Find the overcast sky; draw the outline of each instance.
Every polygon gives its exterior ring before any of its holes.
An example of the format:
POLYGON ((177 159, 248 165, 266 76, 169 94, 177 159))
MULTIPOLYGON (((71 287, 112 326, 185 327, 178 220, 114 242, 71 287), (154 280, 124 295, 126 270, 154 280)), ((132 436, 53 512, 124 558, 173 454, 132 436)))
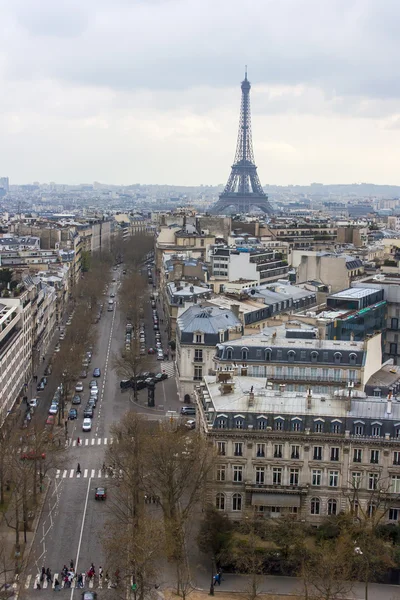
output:
POLYGON ((11 183, 44 182, 164 183, 181 185, 226 183, 234 156, 240 104, 240 84, 247 63, 251 90, 253 145, 262 184, 361 182, 400 184, 400 0, 0 0, 0 176, 9 175, 11 183))

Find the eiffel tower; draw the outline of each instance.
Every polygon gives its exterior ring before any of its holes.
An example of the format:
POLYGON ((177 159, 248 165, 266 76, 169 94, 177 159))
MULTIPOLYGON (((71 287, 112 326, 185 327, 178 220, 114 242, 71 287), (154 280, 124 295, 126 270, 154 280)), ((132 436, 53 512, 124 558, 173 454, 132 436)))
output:
POLYGON ((254 159, 254 155, 252 143, 250 101, 250 91, 251 85, 247 78, 247 69, 246 67, 245 78, 241 84, 242 93, 240 114, 239 129, 234 163, 231 169, 231 173, 227 183, 219 199, 211 208, 212 214, 223 214, 229 208, 233 207, 235 213, 249 213, 252 207, 257 207, 265 213, 272 214, 272 208, 258 178, 257 169, 254 159))

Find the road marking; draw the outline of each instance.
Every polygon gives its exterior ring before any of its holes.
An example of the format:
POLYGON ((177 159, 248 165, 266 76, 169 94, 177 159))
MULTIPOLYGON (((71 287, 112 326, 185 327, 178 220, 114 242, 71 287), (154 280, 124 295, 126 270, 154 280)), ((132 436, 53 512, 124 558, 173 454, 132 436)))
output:
POLYGON ((28 589, 29 587, 32 576, 30 573, 27 577, 27 579, 25 585, 25 589, 28 589))
POLYGON ((56 474, 56 478, 59 478, 60 476, 60 469, 57 469, 56 474))
POLYGON ((84 472, 84 478, 87 478, 88 474, 88 469, 85 469, 84 472))
POLYGON ((91 472, 91 478, 94 478, 95 476, 95 469, 92 469, 91 472))
POLYGON ((52 588, 54 589, 55 587, 55 583, 56 579, 58 579, 59 574, 57 573, 55 573, 54 576, 52 584, 52 588))
POLYGON ((97 441, 97 445, 100 445, 102 440, 101 439, 100 437, 97 441))
POLYGON ((105 478, 108 478, 109 476, 107 471, 105 474, 105 478))
POLYGON ((87 438, 85 441, 85 445, 86 447, 89 443, 89 441, 87 438))
POLYGON ((102 475, 102 469, 99 469, 98 474, 99 479, 102 475))
POLYGON ((107 445, 107 438, 104 438, 104 445, 107 445))
POLYGON ((47 578, 45 578, 43 582, 43 586, 42 584, 43 589, 47 589, 48 583, 47 578))
MULTIPOLYGON (((75 572, 78 572, 78 565, 81 546, 84 526, 87 509, 91 482, 91 478, 89 478, 88 483, 85 503, 81 529, 80 534, 78 546, 76 559, 75 562, 75 572)), ((72 600, 75 588, 71 589, 71 594, 70 599, 72 600)))
POLYGON ((66 478, 67 474, 67 470, 66 468, 63 472, 63 478, 66 478))
POLYGON ((69 477, 72 478, 74 474, 74 469, 72 469, 71 468, 69 477))
POLYGON ((95 440, 96 439, 92 438, 91 443, 91 445, 94 445, 95 444, 95 440))
POLYGON ((37 587, 40 582, 40 576, 38 573, 35 578, 34 585, 34 589, 37 589, 37 587))

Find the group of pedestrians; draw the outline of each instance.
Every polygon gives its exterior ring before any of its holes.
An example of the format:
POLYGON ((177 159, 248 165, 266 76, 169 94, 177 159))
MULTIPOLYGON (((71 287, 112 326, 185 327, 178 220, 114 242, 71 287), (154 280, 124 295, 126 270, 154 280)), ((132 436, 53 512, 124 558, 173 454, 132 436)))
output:
MULTIPOLYGON (((70 588, 75 578, 79 589, 84 587, 84 573, 76 573, 74 567, 74 562, 71 558, 69 567, 64 564, 60 577, 61 580, 64 584, 64 588, 70 588)), ((50 584, 52 580, 51 570, 43 565, 41 572, 40 578, 35 589, 41 589, 42 585, 45 580, 50 584)), ((90 567, 86 574, 90 581, 95 577, 96 573, 94 564, 92 562, 90 567)), ((54 583, 54 591, 60 591, 62 587, 59 579, 55 576, 54 583)), ((98 575, 101 581, 103 577, 103 570, 100 565, 98 575)), ((108 582, 108 576, 106 573, 106 582, 108 582)))

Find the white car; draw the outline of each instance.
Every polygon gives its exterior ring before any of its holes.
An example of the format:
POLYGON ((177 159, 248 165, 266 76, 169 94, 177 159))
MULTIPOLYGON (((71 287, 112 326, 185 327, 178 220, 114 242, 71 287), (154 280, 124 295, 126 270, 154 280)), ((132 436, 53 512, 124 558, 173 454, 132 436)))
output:
POLYGON ((56 415, 58 412, 58 405, 56 404, 51 404, 51 405, 48 412, 51 415, 56 415))
POLYGON ((29 404, 29 407, 33 408, 37 408, 39 403, 39 399, 38 398, 34 398, 30 400, 28 404, 29 404))
POLYGON ((157 360, 162 360, 164 359, 164 355, 162 351, 158 350, 157 353, 157 360))
POLYGON ((88 432, 86 431, 91 431, 92 425, 92 420, 89 418, 84 418, 82 425, 82 430, 88 432))
POLYGON ((83 387, 83 383, 81 382, 77 382, 76 386, 75 387, 75 391, 78 392, 82 392, 84 388, 83 387))
POLYGON ((99 392, 99 391, 97 387, 92 387, 90 390, 90 396, 92 397, 96 397, 97 399, 99 392))

